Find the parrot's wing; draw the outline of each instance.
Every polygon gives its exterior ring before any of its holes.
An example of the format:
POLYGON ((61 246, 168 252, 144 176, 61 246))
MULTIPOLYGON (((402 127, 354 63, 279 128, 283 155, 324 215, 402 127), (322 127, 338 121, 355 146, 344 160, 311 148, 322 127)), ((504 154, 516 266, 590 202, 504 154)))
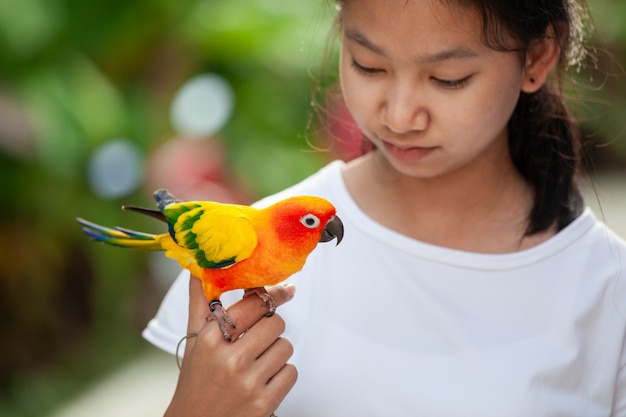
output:
POLYGON ((187 210, 181 213, 176 204, 165 209, 165 215, 169 217, 167 212, 170 208, 179 212, 176 222, 173 226, 176 242, 181 246, 193 252, 198 265, 203 268, 226 268, 251 256, 258 243, 257 233, 248 215, 246 206, 228 205, 216 203, 196 203, 194 208, 187 204, 187 210))

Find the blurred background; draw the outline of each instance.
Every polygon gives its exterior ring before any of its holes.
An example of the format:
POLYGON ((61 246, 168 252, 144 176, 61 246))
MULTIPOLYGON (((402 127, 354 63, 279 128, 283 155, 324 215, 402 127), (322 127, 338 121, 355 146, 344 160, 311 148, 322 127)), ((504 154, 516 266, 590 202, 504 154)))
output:
MULTIPOLYGON (((236 0, 116 0, 88 2, 80 0, 0 0, 0 192, 4 196, 0 211, 0 416, 62 416, 64 408, 113 372, 140 364, 136 372, 148 372, 161 362, 140 362, 155 351, 139 336, 179 268, 161 256, 96 245, 83 236, 74 218, 78 216, 104 224, 160 232, 158 223, 120 210, 121 204, 152 206, 151 191, 164 186, 180 197, 246 203, 295 183, 334 158, 350 159, 358 153, 360 135, 349 122, 341 105, 323 91, 337 80, 335 72, 323 65, 333 14, 331 3, 317 0, 236 0)), ((577 72, 572 101, 589 140, 588 166, 596 191, 587 185, 592 201, 608 208, 620 203, 626 191, 626 87, 620 66, 626 62, 626 1, 621 0, 589 0, 599 33, 595 67, 577 72)), ((171 390, 178 370, 172 357, 166 373, 172 375, 165 390, 171 390)))

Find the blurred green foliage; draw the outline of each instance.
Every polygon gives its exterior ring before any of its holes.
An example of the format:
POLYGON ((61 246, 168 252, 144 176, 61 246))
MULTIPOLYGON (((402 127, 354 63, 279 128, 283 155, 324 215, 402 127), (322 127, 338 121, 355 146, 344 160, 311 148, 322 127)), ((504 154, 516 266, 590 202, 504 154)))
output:
MULTIPOLYGON (((143 345, 138 333, 154 312, 162 292, 152 284, 143 254, 95 245, 82 236, 74 220, 77 215, 108 225, 127 223, 117 201, 104 201, 95 195, 84 177, 88 161, 95 147, 113 138, 122 137, 136 142, 148 155, 161 141, 177 136, 169 121, 169 107, 176 90, 190 77, 205 72, 217 72, 230 82, 236 94, 236 112, 220 134, 226 143, 229 167, 244 179, 257 196, 274 192, 310 174, 324 162, 326 155, 310 151, 311 130, 307 128, 312 112, 310 102, 332 19, 332 2, 313 0, 175 0, 97 1, 67 0, 10 0, 0 2, 0 191, 4 201, 0 206, 0 335, 0 416, 39 416, 48 413, 92 379, 137 353, 143 345)), ((582 75, 579 93, 586 130, 595 134, 599 143, 616 142, 609 148, 621 165, 626 158, 626 144, 623 138, 626 94, 623 77, 605 77, 603 73, 619 74, 626 53, 626 3, 621 0, 593 0, 591 6, 602 37, 594 79, 582 75)), ((122 203, 150 204, 146 190, 138 190, 122 203)), ((150 230, 152 223, 133 219, 133 228, 150 230)))
POLYGON ((625 77, 626 59, 626 27, 623 23, 626 18, 626 2, 619 0, 587 0, 591 13, 591 18, 596 30, 592 43, 587 49, 591 58, 583 70, 575 74, 578 84, 571 103, 588 137, 590 146, 588 151, 595 170, 623 170, 626 165, 626 126, 624 115, 626 108, 626 81, 625 77))
MULTIPOLYGON (((0 3, 0 189, 5 201, 0 207, 0 333, 3 340, 0 349, 0 416, 40 416, 48 413, 92 379, 125 360, 145 346, 138 333, 155 312, 163 290, 150 281, 145 254, 94 245, 81 234, 74 217, 81 216, 110 226, 131 221, 134 228, 150 230, 154 224, 138 219, 127 220, 118 201, 104 201, 91 190, 84 174, 92 151, 112 138, 129 138, 148 154, 161 142, 177 135, 169 121, 170 104, 178 88, 188 79, 203 72, 217 72, 230 82, 236 94, 236 112, 220 135, 226 143, 228 163, 257 195, 267 194, 301 179, 319 167, 323 157, 307 150, 305 126, 308 115, 312 73, 323 48, 331 11, 315 1, 278 2, 265 0, 234 2, 222 0, 158 0, 85 2, 78 0, 12 0, 0 3)), ((125 197, 123 203, 150 204, 146 189, 125 197)))

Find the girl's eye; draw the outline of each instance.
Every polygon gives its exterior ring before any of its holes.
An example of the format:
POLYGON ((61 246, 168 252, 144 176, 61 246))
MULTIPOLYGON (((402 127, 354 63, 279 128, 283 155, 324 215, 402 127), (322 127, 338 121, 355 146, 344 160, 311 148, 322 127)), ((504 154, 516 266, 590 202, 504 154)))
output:
POLYGON ((455 80, 451 80, 439 79, 434 77, 432 78, 436 83, 440 85, 444 88, 451 89, 458 89, 463 87, 468 84, 469 80, 471 76, 467 76, 467 77, 460 79, 455 80))
POLYGON ((366 75, 370 75, 378 73, 383 71, 375 68, 371 68, 360 65, 356 60, 352 59, 352 67, 358 72, 366 75))

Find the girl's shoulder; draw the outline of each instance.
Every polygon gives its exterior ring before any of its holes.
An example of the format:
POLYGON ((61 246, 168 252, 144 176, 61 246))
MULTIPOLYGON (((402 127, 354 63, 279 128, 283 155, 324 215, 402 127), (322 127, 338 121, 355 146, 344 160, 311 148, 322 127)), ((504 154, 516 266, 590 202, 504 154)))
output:
POLYGON ((288 197, 300 195, 311 195, 329 199, 333 193, 333 189, 342 181, 341 176, 341 171, 345 163, 340 160, 336 160, 329 163, 310 176, 299 182, 281 191, 263 198, 253 204, 256 207, 265 207, 288 197))
POLYGON ((590 245, 596 246, 598 245, 606 251, 607 255, 615 256, 619 256, 624 263, 626 263, 626 240, 620 236, 606 224, 602 220, 598 219, 592 209, 586 208, 585 210, 577 220, 583 220, 588 224, 589 230, 585 235, 590 245))

